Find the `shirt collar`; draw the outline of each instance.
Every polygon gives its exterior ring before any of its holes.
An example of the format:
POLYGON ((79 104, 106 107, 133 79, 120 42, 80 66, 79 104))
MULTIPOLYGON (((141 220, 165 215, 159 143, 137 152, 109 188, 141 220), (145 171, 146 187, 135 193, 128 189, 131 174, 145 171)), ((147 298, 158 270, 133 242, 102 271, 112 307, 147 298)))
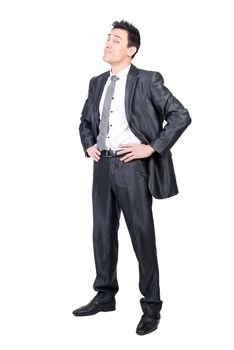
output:
POLYGON ((129 65, 116 74, 113 74, 111 70, 110 71, 110 78, 114 75, 115 75, 120 79, 124 79, 125 77, 125 80, 129 72, 131 65, 130 63, 129 65))

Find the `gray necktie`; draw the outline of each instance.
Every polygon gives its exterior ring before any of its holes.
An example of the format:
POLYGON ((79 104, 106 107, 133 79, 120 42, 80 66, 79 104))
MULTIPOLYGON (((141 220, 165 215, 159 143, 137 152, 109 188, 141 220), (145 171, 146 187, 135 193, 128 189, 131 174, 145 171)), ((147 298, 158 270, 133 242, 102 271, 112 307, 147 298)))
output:
POLYGON ((106 148, 106 139, 109 129, 109 119, 111 106, 111 102, 113 97, 115 86, 116 81, 120 78, 114 75, 111 78, 111 82, 108 87, 106 93, 104 101, 102 113, 101 120, 99 127, 99 134, 97 140, 97 146, 99 150, 107 149, 106 148))

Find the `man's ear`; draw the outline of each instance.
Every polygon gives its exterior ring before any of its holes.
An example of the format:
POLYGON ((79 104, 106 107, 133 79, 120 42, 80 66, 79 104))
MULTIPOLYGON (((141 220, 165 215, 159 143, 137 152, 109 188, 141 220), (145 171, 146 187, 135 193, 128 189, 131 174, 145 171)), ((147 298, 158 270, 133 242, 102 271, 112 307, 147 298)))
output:
POLYGON ((128 48, 128 56, 131 57, 135 54, 137 50, 135 46, 132 46, 128 48))

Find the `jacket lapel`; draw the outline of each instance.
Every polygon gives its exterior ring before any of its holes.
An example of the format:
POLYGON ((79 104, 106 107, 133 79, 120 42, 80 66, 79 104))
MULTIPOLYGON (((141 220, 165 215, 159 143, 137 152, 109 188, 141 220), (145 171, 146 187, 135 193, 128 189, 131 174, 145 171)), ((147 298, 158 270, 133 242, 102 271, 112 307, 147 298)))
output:
POLYGON ((104 88, 105 85, 110 73, 108 71, 104 73, 99 77, 99 78, 97 82, 97 86, 95 90, 96 92, 95 100, 94 105, 95 116, 96 122, 99 126, 99 115, 100 115, 99 111, 99 107, 101 98, 104 88))
POLYGON ((130 121, 131 109, 131 105, 135 87, 138 79, 139 72, 137 68, 133 65, 131 65, 127 79, 126 85, 125 96, 125 111, 128 122, 130 121))

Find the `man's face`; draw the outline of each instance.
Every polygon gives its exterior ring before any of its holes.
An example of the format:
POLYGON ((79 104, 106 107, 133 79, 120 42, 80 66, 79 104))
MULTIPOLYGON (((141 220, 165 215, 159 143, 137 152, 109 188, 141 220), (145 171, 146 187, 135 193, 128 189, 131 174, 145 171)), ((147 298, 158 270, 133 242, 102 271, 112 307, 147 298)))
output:
POLYGON ((110 34, 108 34, 107 42, 106 42, 104 51, 103 60, 109 63, 110 64, 117 64, 125 62, 131 60, 132 52, 133 49, 134 51, 134 47, 130 48, 128 46, 128 33, 126 30, 120 29, 113 29, 110 34))

